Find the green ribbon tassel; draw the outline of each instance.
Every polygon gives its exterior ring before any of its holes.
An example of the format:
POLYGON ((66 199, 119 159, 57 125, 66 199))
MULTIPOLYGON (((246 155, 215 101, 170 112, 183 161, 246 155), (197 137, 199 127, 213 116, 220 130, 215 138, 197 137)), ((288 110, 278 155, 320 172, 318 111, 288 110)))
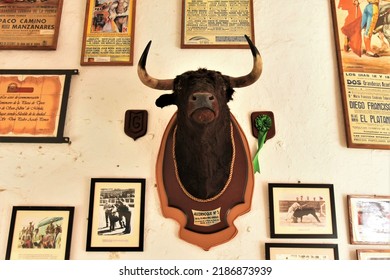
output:
POLYGON ((271 118, 267 115, 261 115, 255 118, 255 127, 257 128, 258 132, 258 149, 253 160, 254 172, 255 174, 256 172, 260 173, 260 167, 258 157, 259 159, 259 153, 264 144, 268 132, 272 125, 272 122, 271 118))

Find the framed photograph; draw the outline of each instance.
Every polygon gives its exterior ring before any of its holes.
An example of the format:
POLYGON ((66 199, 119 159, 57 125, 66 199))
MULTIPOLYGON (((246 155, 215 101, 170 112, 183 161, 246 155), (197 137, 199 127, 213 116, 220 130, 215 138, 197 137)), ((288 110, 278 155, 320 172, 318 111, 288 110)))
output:
POLYGON ((71 79, 72 75, 78 74, 78 70, 0 70, 0 142, 61 143, 70 143, 69 137, 64 137, 64 129, 71 79))
POLYGON ((285 243, 265 243, 265 259, 268 260, 318 260, 339 260, 338 248, 338 244, 307 244, 285 243))
POLYGON ((136 4, 136 0, 119 0, 115 1, 107 0, 88 0, 86 9, 81 59, 81 65, 87 66, 90 65, 108 66, 123 65, 133 65, 134 37, 135 14, 136 4))
POLYGON ((41 1, 31 0, 0 0, 0 49, 25 50, 55 50, 57 46, 62 10, 63 0, 45 0, 41 1))
POLYGON ((349 216, 350 242, 352 244, 390 244, 390 196, 360 195, 348 195, 347 198, 348 202, 349 216))
POLYGON ((90 203, 88 225, 87 244, 86 251, 143 251, 144 235, 144 215, 145 193, 145 179, 91 178, 90 203))
POLYGON ((388 97, 390 89, 390 65, 389 61, 390 51, 388 47, 390 43, 390 16, 388 12, 390 5, 389 1, 330 0, 332 8, 335 39, 340 81, 347 141, 347 146, 351 148, 382 149, 390 150, 390 135, 388 97))
POLYGON ((337 238, 336 216, 335 211, 333 185, 329 184, 287 184, 269 183, 270 221, 271 238, 337 238))
POLYGON ((253 0, 246 0, 236 1, 230 0, 226 1, 204 0, 182 0, 182 15, 181 48, 249 48, 244 35, 249 36, 254 43, 254 37, 253 0))
POLYGON ((359 249, 355 252, 357 252, 357 259, 360 260, 390 260, 390 248, 389 250, 383 249, 375 249, 370 250, 366 249, 359 249))
POLYGON ((33 206, 13 206, 6 256, 6 260, 69 260, 74 211, 74 207, 55 207, 33 206))

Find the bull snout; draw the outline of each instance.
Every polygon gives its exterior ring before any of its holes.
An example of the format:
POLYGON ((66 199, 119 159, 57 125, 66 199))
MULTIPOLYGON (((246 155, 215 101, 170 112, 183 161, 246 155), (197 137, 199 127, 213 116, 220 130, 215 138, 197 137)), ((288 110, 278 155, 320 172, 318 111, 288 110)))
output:
POLYGON ((209 123, 214 120, 217 116, 218 112, 217 100, 213 94, 208 92, 196 92, 190 95, 188 102, 189 102, 189 114, 192 119, 196 122, 201 124, 205 124, 209 123))

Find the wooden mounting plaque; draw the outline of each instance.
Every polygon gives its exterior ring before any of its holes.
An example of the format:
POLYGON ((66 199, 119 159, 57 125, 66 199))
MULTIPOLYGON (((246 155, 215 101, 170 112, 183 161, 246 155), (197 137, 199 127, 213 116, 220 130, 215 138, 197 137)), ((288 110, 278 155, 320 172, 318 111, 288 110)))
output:
POLYGON ((244 133, 232 114, 231 119, 233 125, 234 137, 236 148, 236 158, 233 169, 232 180, 222 195, 214 200, 201 201, 188 197, 181 188, 176 178, 174 169, 172 152, 173 148, 173 131, 176 125, 176 113, 171 119, 164 133, 159 152, 156 165, 156 172, 157 188, 164 217, 176 220, 180 225, 179 237, 187 242, 191 243, 200 247, 205 250, 209 250, 211 247, 219 245, 228 241, 235 237, 238 231, 233 222, 237 217, 250 211, 254 184, 254 174, 248 145, 244 133))

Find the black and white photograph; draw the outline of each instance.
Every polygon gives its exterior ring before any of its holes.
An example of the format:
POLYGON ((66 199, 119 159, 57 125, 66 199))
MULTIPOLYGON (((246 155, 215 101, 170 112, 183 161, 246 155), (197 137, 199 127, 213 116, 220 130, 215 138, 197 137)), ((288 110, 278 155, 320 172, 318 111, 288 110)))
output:
POLYGON ((91 183, 90 212, 89 217, 87 243, 87 251, 104 251, 108 250, 129 251, 142 251, 143 246, 144 200, 145 193, 144 187, 145 183, 144 179, 104 179, 92 178, 91 183))
POLYGON ((337 238, 335 218, 335 214, 333 192, 333 185, 317 184, 269 184, 270 211, 271 217, 271 237, 274 238, 337 238))

